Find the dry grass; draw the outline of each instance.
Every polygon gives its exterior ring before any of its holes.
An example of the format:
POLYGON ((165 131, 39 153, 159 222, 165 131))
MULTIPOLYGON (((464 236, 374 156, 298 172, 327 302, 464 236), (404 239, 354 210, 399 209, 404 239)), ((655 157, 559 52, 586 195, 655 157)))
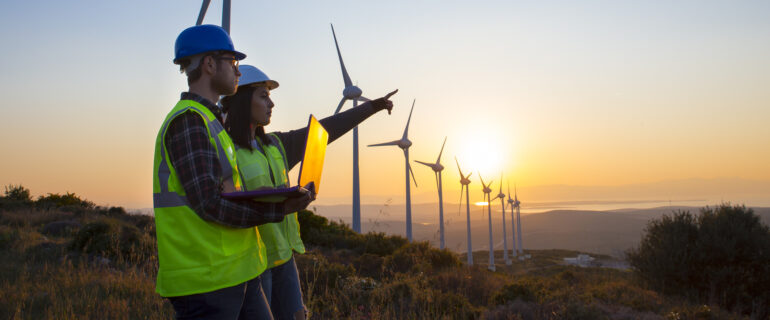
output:
MULTIPOLYGON (((649 291, 635 282, 630 272, 608 269, 571 267, 558 265, 563 257, 574 256, 576 252, 557 250, 531 251, 533 259, 514 262, 513 266, 497 265, 497 272, 489 272, 482 263, 469 268, 459 263, 465 260, 448 252, 429 247, 426 243, 405 244, 400 238, 390 238, 381 234, 345 236, 350 234, 344 226, 318 220, 317 225, 334 227, 334 233, 324 233, 324 228, 313 231, 319 242, 344 244, 342 248, 316 245, 306 240, 310 252, 296 257, 302 287, 311 318, 322 319, 636 319, 740 318, 716 308, 694 305, 649 291)), ((173 317, 173 310, 170 304, 154 292, 157 261, 152 221, 145 217, 112 215, 91 211, 77 211, 22 209, 0 213, 0 315, 13 319, 168 319, 173 317), (76 221, 83 226, 72 232, 57 236, 42 234, 45 225, 57 221, 76 221)), ((476 261, 483 261, 487 252, 479 252, 476 261)))

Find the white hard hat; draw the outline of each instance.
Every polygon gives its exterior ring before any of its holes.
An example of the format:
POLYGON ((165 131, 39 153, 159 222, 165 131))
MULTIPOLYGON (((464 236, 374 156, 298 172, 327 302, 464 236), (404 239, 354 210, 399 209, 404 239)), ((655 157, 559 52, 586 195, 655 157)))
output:
POLYGON ((253 66, 249 65, 239 65, 239 72, 241 73, 241 77, 239 79, 239 86, 245 86, 257 83, 265 82, 269 90, 273 90, 279 86, 278 82, 270 79, 266 74, 257 68, 253 66))

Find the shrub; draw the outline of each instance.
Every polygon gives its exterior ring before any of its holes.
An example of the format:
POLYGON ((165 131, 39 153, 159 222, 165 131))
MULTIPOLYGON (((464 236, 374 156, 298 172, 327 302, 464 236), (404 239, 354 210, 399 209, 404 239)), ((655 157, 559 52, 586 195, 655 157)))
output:
POLYGON ((381 306, 388 306, 381 311, 381 317, 388 319, 434 319, 448 317, 455 319, 475 319, 478 312, 469 302, 466 298, 453 292, 442 292, 426 287, 426 283, 420 278, 407 278, 399 279, 375 290, 372 294, 372 303, 381 306))
POLYGON ((508 277, 502 274, 488 272, 484 267, 477 266, 468 268, 458 268, 446 269, 439 272, 430 273, 428 280, 430 287, 443 292, 454 292, 465 296, 474 306, 485 306, 489 304, 494 294, 508 282, 508 277))
POLYGON ((21 185, 15 185, 11 184, 5 187, 4 198, 9 200, 18 201, 31 202, 32 200, 30 194, 30 190, 26 188, 21 185))
POLYGON ((92 209, 95 208, 95 204, 92 202, 81 198, 74 193, 67 192, 64 195, 49 193, 45 196, 39 196, 35 204, 39 207, 45 209, 58 208, 60 207, 71 206, 88 209, 92 209))
POLYGON ((670 216, 665 215, 659 220, 652 220, 648 225, 642 240, 638 248, 632 249, 627 253, 627 258, 639 277, 654 288, 665 293, 685 294, 690 290, 691 284, 697 281, 696 276, 698 271, 695 259, 695 253, 698 234, 698 228, 695 217, 687 211, 679 211, 670 216))
POLYGON ((761 223, 758 216, 744 206, 732 206, 728 204, 722 204, 713 208, 705 207, 697 218, 688 212, 678 212, 650 222, 639 246, 628 252, 628 258, 637 276, 652 287, 665 293, 679 293, 702 303, 716 304, 735 311, 761 318, 767 317, 770 298, 770 229, 761 223))
POLYGON ((70 246, 71 249, 91 254, 97 254, 114 259, 119 259, 135 261, 138 260, 143 261, 148 257, 155 254, 155 240, 145 233, 140 232, 136 226, 127 224, 118 220, 110 219, 102 219, 89 223, 83 226, 75 236, 70 246))
POLYGON ((381 256, 386 256, 391 254, 408 243, 406 238, 399 236, 390 236, 380 232, 370 232, 361 236, 361 243, 355 250, 361 254, 369 253, 381 256))
POLYGON ((457 255, 446 250, 441 250, 431 247, 428 242, 414 242, 406 245, 397 250, 385 259, 385 264, 386 270, 396 273, 417 272, 424 272, 459 266, 461 263, 457 255))
POLYGON ((533 302, 537 301, 537 293, 540 289, 535 282, 529 281, 523 281, 519 280, 514 283, 503 286, 492 298, 493 302, 498 305, 506 304, 518 300, 526 302, 533 302))
POLYGON ((657 311, 662 307, 663 303, 662 299, 654 292, 643 289, 625 282, 615 281, 591 286, 588 293, 593 297, 598 299, 607 304, 625 306, 637 311, 657 311))
POLYGON ((33 202, 31 198, 29 189, 24 188, 22 185, 15 185, 11 184, 5 187, 4 197, 0 197, 0 209, 8 210, 12 210, 31 206, 33 202))
POLYGON ((353 265, 358 272, 359 275, 376 279, 383 279, 383 268, 384 258, 373 254, 366 253, 359 256, 353 261, 353 265))

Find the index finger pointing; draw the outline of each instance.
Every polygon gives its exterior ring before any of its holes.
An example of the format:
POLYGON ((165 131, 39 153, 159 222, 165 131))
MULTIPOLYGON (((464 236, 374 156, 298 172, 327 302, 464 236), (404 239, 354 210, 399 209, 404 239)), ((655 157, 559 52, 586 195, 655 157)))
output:
POLYGON ((390 98, 390 97, 398 92, 398 89, 395 90, 389 93, 383 98, 388 99, 390 98))

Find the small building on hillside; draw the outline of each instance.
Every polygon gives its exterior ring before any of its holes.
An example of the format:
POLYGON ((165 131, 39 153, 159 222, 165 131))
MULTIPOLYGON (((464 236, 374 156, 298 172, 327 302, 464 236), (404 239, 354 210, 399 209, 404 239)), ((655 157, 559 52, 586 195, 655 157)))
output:
POLYGON ((569 265, 576 265, 582 267, 586 267, 593 266, 595 258, 592 257, 586 254, 580 254, 576 257, 572 258, 563 258, 564 262, 569 265))

